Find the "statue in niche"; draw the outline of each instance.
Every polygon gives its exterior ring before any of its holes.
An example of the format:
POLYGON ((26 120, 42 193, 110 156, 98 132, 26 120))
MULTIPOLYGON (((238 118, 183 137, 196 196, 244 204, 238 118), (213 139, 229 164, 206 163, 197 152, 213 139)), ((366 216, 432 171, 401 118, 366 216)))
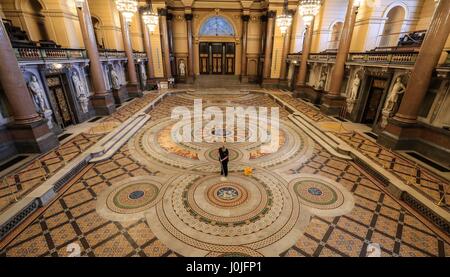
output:
POLYGON ((35 104, 37 112, 42 116, 47 119, 47 124, 50 129, 52 129, 53 128, 52 117, 53 112, 49 109, 47 107, 46 103, 44 99, 44 90, 38 81, 36 77, 37 76, 32 75, 28 85, 33 97, 33 100, 35 104))
POLYGON ((119 76, 118 75, 114 69, 115 68, 111 68, 111 77, 112 85, 113 89, 118 90, 119 90, 121 85, 120 84, 119 76))
POLYGON ((46 104, 44 98, 44 91, 37 79, 36 76, 32 75, 31 78, 30 83, 29 81, 28 85, 32 93, 33 99, 35 104, 37 108, 37 112, 42 114, 43 113, 47 110, 46 104))
POLYGON ((351 88, 346 100, 347 104, 347 109, 349 113, 351 113, 355 104, 359 89, 361 82, 361 80, 358 73, 356 73, 354 78, 352 84, 351 88))
POLYGON ((147 80, 147 77, 145 68, 143 64, 141 64, 141 78, 143 83, 145 84, 147 80))
POLYGON ((323 90, 325 86, 326 80, 326 74, 327 73, 323 72, 322 71, 321 76, 315 88, 317 89, 315 90, 323 90))
POLYGON ((84 114, 88 112, 88 105, 89 99, 87 93, 86 88, 84 84, 76 73, 73 73, 72 78, 76 92, 78 101, 84 114))
POLYGON ((186 66, 184 62, 184 60, 180 60, 179 67, 179 73, 181 77, 184 77, 185 75, 185 70, 186 66))
POLYGON ((406 89, 405 85, 402 83, 402 79, 401 77, 397 77, 395 82, 386 100, 382 113, 382 118, 381 127, 383 127, 384 128, 387 124, 387 119, 392 116, 400 95, 404 93, 406 89))

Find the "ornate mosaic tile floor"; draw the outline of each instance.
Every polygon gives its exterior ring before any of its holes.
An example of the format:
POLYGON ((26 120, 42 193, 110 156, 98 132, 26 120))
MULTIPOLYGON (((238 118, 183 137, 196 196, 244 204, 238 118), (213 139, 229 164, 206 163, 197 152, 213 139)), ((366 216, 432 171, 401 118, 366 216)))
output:
MULTIPOLYGON (((83 256, 220 256, 224 255, 259 256, 366 256, 370 244, 379 243, 382 256, 450 256, 450 245, 437 235, 432 227, 384 191, 380 185, 354 163, 334 157, 300 130, 285 120, 287 113, 281 111, 280 146, 278 152, 265 155, 252 154, 260 145, 254 143, 228 144, 231 156, 230 174, 227 180, 220 179, 219 166, 215 161, 214 150, 221 144, 193 143, 174 143, 165 131, 175 123, 170 118, 171 109, 178 105, 191 106, 194 98, 201 97, 207 105, 241 105, 245 103, 258 106, 277 106, 268 96, 244 94, 241 99, 235 95, 217 97, 179 94, 165 98, 151 113, 152 119, 108 161, 91 165, 56 199, 38 214, 16 237, 5 240, 1 245, 0 256, 69 256, 73 248, 79 246, 83 256), (243 168, 250 165, 253 169, 253 176, 244 176, 243 168), (231 99, 224 103, 221 99, 231 99)), ((247 131, 251 133, 253 129, 250 124, 247 131)), ((205 133, 212 137, 216 133, 205 133)))
POLYGON ((118 126, 118 124, 126 120, 136 113, 159 95, 158 93, 149 93, 144 95, 141 99, 134 100, 128 103, 106 118, 97 126, 93 127, 85 133, 81 133, 62 145, 46 154, 39 157, 32 162, 26 164, 17 170, 3 177, 0 183, 0 212, 2 212, 15 202, 20 199, 41 184, 47 179, 53 175, 67 163, 94 144, 104 136, 118 126))

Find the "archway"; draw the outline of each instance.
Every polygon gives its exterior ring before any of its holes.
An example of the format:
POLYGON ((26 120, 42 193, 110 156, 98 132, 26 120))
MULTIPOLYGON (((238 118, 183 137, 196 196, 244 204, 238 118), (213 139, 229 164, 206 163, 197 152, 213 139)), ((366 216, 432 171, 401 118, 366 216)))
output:
POLYGON ((98 47, 103 49, 104 47, 104 41, 101 30, 101 25, 100 20, 96 17, 92 16, 91 18, 95 36, 98 47))
POLYGON ((234 75, 236 64, 236 46, 235 42, 236 30, 230 21, 223 16, 213 15, 203 21, 198 30, 199 44, 199 74, 227 74, 234 75))
POLYGON ((28 35, 32 41, 41 41, 41 40, 45 41, 50 40, 50 37, 46 26, 46 22, 45 16, 43 13, 44 8, 40 1, 36 0, 24 0, 22 3, 22 10, 24 13, 23 17, 28 35))
POLYGON ((401 6, 396 6, 389 10, 386 16, 386 21, 384 27, 380 40, 379 47, 384 47, 397 46, 399 37, 402 30, 403 25, 406 13, 405 9, 401 6))
POLYGON ((342 22, 337 22, 333 24, 331 28, 331 32, 330 39, 328 43, 328 49, 338 49, 340 37, 342 32, 343 24, 342 22))

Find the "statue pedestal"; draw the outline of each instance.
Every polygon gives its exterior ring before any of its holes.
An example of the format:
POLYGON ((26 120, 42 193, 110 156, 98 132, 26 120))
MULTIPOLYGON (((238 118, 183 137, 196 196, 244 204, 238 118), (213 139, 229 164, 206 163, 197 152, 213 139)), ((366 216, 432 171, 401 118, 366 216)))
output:
POLYGON ((313 104, 320 104, 321 102, 322 97, 324 93, 322 90, 316 90, 315 88, 307 86, 297 86, 294 92, 294 96, 305 100, 313 104))
POLYGON ((117 104, 121 104, 123 103, 129 98, 127 88, 124 86, 122 86, 118 89, 112 89, 112 93, 114 98, 115 103, 117 104))

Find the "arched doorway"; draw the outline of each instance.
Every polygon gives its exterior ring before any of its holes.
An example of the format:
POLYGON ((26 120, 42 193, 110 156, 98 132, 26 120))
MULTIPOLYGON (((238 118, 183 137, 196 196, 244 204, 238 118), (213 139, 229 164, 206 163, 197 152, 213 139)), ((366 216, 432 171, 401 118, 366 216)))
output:
POLYGON ((389 10, 386 16, 386 20, 382 34, 380 40, 379 47, 386 47, 397 46, 400 35, 403 25, 406 13, 404 8, 401 6, 396 6, 389 10))
POLYGON ((204 21, 199 30, 199 68, 200 74, 235 74, 235 62, 236 48, 234 40, 235 32, 233 26, 225 17, 216 15, 208 18, 204 21))

